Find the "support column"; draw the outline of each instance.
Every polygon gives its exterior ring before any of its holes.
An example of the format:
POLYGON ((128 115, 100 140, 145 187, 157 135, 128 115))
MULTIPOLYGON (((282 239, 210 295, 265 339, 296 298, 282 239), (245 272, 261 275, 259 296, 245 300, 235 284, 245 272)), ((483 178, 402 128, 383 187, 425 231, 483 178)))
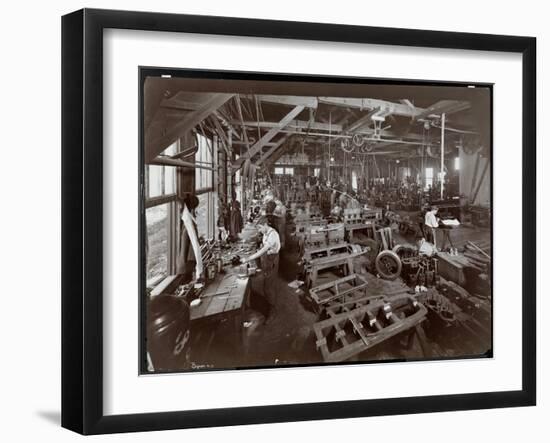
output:
MULTIPOLYGON (((177 183, 178 187, 177 192, 178 197, 184 198, 186 194, 195 193, 195 168, 183 168, 179 167, 181 168, 177 168, 177 183)), ((180 142, 182 146, 192 146, 196 141, 194 135, 189 131, 181 137, 180 142)), ((195 158, 194 156, 186 160, 190 163, 195 163, 195 158)))
POLYGON ((229 147, 228 145, 229 154, 226 159, 225 178, 225 187, 227 198, 228 204, 232 202, 234 191, 235 193, 234 186, 235 174, 234 169, 231 167, 235 160, 235 156, 232 145, 232 141, 233 137, 232 133, 228 133, 228 139, 229 147))
POLYGON ((442 113, 441 118, 441 152, 440 175, 440 199, 443 199, 444 185, 444 166, 445 144, 445 120, 446 116, 445 113, 442 113))
MULTIPOLYGON (((217 169, 217 178, 215 181, 219 202, 222 204, 227 204, 227 197, 226 174, 226 152, 221 143, 218 142, 216 146, 217 158, 216 171, 217 169)), ((221 204, 219 210, 221 216, 221 204)))

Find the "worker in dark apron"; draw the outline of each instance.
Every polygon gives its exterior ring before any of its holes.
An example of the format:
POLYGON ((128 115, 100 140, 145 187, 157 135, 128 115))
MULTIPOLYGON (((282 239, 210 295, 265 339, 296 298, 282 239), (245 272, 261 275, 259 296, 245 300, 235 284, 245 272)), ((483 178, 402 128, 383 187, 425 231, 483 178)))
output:
POLYGON ((262 215, 257 222, 258 229, 263 234, 262 242, 262 246, 257 252, 250 256, 240 260, 243 264, 260 258, 260 266, 263 276, 262 295, 267 302, 268 308, 266 313, 266 324, 271 323, 275 315, 276 297, 276 280, 278 272, 279 258, 279 253, 281 246, 280 237, 277 231, 269 225, 268 217, 262 215))

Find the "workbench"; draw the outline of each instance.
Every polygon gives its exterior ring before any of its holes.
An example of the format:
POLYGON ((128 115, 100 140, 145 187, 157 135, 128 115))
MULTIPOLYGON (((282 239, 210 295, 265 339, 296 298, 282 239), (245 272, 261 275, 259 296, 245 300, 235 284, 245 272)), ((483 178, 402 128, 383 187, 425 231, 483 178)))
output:
POLYGON ((438 228, 436 228, 436 234, 434 235, 437 235, 437 231, 441 232, 442 236, 442 239, 440 247, 441 250, 444 250, 447 244, 447 242, 449 243, 451 248, 454 248, 454 245, 452 241, 451 235, 451 231, 457 227, 458 226, 449 225, 445 225, 441 223, 440 223, 438 228))
POLYGON ((472 264, 470 262, 464 255, 453 256, 446 252, 438 252, 437 257, 439 259, 438 266, 438 274, 447 279, 461 286, 466 285, 466 279, 464 269, 472 264))
POLYGON ((209 282, 200 296, 201 302, 198 306, 190 306, 190 311, 191 327, 207 322, 218 322, 225 319, 230 319, 234 322, 238 340, 243 344, 244 338, 244 329, 243 325, 245 310, 249 302, 250 292, 250 288, 249 277, 242 278, 237 276, 238 267, 233 268, 226 268, 227 274, 218 274, 215 279, 209 282))

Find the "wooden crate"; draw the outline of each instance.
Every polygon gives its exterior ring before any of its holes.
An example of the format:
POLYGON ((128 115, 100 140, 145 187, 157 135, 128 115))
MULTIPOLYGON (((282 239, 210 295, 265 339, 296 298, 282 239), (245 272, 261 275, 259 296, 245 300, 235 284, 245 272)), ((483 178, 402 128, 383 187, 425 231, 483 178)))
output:
POLYGON ((438 263, 438 274, 448 280, 456 283, 461 286, 465 286, 466 282, 465 272, 464 269, 470 265, 468 258, 462 255, 452 256, 448 253, 444 252, 437 253, 438 263))
POLYGON ((367 282, 365 278, 357 274, 353 274, 315 287, 310 289, 310 296, 315 303, 320 306, 330 304, 331 302, 340 303, 345 303, 351 300, 361 298, 366 296, 367 282))
POLYGON ((347 312, 337 314, 325 320, 315 323, 313 327, 316 338, 316 345, 325 362, 339 362, 347 360, 383 342, 396 335, 409 330, 420 324, 426 317, 427 309, 412 297, 405 295, 399 295, 378 300, 347 312))

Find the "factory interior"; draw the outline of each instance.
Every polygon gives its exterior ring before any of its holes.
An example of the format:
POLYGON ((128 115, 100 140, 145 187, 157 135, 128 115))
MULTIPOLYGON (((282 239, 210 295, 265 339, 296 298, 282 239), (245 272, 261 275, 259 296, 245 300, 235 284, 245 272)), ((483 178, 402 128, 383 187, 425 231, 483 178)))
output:
POLYGON ((207 79, 149 76, 143 83, 142 184, 142 302, 143 372, 177 372, 214 369, 261 368, 349 363, 396 362, 454 358, 492 358, 491 131, 491 86, 300 79, 207 79))

